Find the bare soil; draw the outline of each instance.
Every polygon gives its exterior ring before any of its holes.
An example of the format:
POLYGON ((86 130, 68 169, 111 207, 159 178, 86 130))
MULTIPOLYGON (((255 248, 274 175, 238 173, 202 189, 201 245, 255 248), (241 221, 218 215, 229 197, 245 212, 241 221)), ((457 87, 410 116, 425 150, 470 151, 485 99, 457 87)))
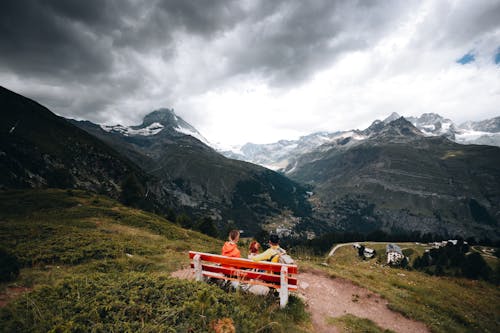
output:
POLYGON ((376 323, 379 327, 397 332, 430 332, 424 324, 407 318, 399 313, 390 310, 387 306, 388 302, 380 296, 371 292, 364 288, 355 285, 351 282, 347 280, 338 278, 330 278, 323 273, 314 271, 315 272, 304 272, 299 274, 299 293, 305 300, 312 318, 312 322, 316 332, 341 332, 338 328, 328 324, 327 319, 330 318, 340 317, 347 314, 351 314, 357 317, 368 319, 376 323))

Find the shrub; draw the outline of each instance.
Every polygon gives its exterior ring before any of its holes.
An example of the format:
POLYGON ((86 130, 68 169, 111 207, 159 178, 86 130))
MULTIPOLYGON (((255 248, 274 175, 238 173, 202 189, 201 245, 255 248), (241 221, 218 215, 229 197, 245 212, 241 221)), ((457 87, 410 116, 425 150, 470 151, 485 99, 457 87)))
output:
POLYGON ((262 323, 263 319, 259 311, 242 302, 235 293, 227 293, 216 287, 204 284, 174 279, 162 276, 157 277, 142 273, 130 273, 128 274, 97 274, 67 278, 53 287, 42 287, 12 303, 0 310, 0 320, 5 331, 47 332, 52 331, 90 331, 113 332, 134 331, 157 332, 208 332, 211 324, 223 318, 231 318, 238 332, 254 332, 262 323))
POLYGON ((0 247, 0 282, 4 282, 11 281, 17 278, 19 274, 20 265, 19 264, 17 258, 6 250, 0 247))
POLYGON ((474 252, 466 256, 461 268, 462 273, 465 277, 473 279, 477 279, 481 278, 487 280, 491 272, 491 270, 485 261, 479 253, 474 252))

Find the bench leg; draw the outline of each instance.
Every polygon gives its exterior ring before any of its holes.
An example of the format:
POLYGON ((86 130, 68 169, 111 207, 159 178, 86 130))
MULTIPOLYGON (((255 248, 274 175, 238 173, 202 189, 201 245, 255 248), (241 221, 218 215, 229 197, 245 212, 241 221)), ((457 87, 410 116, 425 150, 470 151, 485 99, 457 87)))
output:
POLYGON ((194 256, 193 261, 194 266, 195 280, 200 282, 203 280, 202 269, 201 260, 201 256, 198 254, 194 256))
POLYGON ((282 266, 280 274, 280 307, 283 308, 287 306, 289 293, 288 288, 288 269, 286 266, 282 266))

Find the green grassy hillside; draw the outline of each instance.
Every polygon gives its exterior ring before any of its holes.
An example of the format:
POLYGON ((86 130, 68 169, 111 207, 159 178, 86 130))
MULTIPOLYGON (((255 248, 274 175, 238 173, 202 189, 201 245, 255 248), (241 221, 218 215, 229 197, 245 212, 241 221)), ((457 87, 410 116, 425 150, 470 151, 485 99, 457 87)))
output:
POLYGON ((0 332, 44 332, 83 331, 106 332, 114 331, 173 332, 206 332, 219 322, 232 322, 238 332, 283 332, 304 332, 308 324, 303 303, 294 297, 285 310, 279 310, 279 305, 275 298, 252 297, 234 292, 226 292, 215 286, 170 278, 170 272, 188 266, 187 251, 191 249, 201 251, 219 253, 222 242, 204 235, 183 229, 156 215, 126 207, 108 198, 80 191, 61 190, 0 191, 0 243, 4 254, 15 257, 21 273, 13 280, 0 284, 0 294, 6 295, 14 289, 29 288, 27 292, 7 300, 8 304, 0 309, 0 332))
MULTIPOLYGON (((495 285, 481 281, 468 280, 463 278, 437 277, 416 271, 412 271, 385 266, 385 244, 379 243, 362 243, 366 246, 373 248, 377 251, 377 258, 369 260, 358 259, 357 252, 350 246, 341 247, 327 260, 328 266, 317 264, 309 266, 310 268, 322 270, 334 278, 346 278, 381 295, 389 301, 390 308, 401 313, 407 317, 423 322, 434 332, 497 332, 500 324, 500 289, 495 285)), ((411 259, 423 253, 426 247, 413 243, 399 243, 406 254, 411 253, 411 259)))

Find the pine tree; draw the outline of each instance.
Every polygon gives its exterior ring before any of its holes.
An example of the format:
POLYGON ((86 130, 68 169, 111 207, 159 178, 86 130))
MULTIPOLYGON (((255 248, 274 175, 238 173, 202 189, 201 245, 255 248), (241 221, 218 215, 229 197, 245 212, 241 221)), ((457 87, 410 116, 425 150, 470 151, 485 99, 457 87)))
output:
POLYGON ((144 188, 134 173, 130 173, 123 181, 122 186, 121 201, 126 205, 136 207, 140 207, 144 201, 145 193, 144 188))
POLYGON ((217 229, 213 220, 209 217, 204 217, 197 225, 197 229, 201 232, 205 234, 213 237, 217 237, 218 233, 217 229))

